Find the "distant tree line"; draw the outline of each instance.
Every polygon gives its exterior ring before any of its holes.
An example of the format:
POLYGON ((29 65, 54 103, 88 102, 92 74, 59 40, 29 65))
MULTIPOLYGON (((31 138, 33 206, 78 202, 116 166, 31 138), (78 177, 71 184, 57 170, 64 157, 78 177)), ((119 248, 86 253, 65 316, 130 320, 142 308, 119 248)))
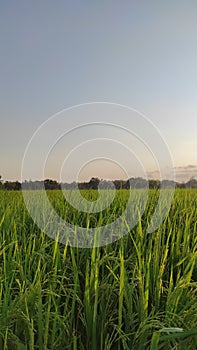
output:
POLYGON ((74 189, 78 188, 82 190, 83 189, 92 189, 97 190, 99 185, 99 188, 104 189, 114 188, 119 189, 127 189, 131 188, 142 189, 147 187, 151 189, 168 188, 174 186, 177 188, 197 188, 197 181, 194 177, 185 183, 180 183, 169 180, 164 180, 161 182, 158 180, 149 179, 151 180, 146 180, 140 177, 135 178, 131 178, 127 180, 115 180, 113 181, 101 180, 98 178, 92 177, 89 182, 83 182, 75 183, 77 182, 67 183, 59 183, 55 180, 50 179, 46 179, 43 181, 35 180, 37 181, 26 181, 21 184, 19 181, 7 181, 3 182, 0 175, 0 190, 22 190, 20 189, 28 190, 38 190, 42 189, 51 190, 70 189, 74 189))

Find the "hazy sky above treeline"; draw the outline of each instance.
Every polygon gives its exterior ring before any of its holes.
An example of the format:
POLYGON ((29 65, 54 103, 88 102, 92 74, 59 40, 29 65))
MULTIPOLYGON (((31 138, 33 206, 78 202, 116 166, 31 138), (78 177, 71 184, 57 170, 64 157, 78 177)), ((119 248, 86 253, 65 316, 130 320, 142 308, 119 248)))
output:
MULTIPOLYGON (((0 1, 0 150, 0 173, 4 179, 13 180, 20 179, 21 163, 26 146, 32 135, 40 125, 52 115, 73 105, 95 101, 112 102, 129 106, 138 110, 148 117, 159 129, 171 150, 178 180, 187 180, 197 173, 197 65, 197 2, 185 0, 165 1, 72 1, 9 1, 0 1)), ((117 178, 123 176, 114 167, 112 176, 110 172, 110 166, 105 165, 106 171, 101 171, 103 167, 95 163, 88 171, 84 172, 84 180, 93 176, 117 178)), ((48 170, 48 177, 57 177, 52 166, 48 170)), ((32 163, 32 172, 33 178, 36 164, 32 163)), ((149 172, 154 171, 150 164, 149 172)))

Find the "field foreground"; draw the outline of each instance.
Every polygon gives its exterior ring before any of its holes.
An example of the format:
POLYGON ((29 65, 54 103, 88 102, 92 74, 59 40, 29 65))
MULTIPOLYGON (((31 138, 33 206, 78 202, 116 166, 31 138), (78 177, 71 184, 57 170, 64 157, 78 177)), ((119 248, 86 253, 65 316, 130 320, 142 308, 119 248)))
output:
MULTIPOLYGON (((197 189, 176 190, 169 213, 160 227, 154 233, 147 233, 147 226, 157 201, 157 191, 151 189, 145 212, 136 226, 121 239, 107 246, 95 248, 76 248, 61 244, 50 238, 36 226, 26 209, 21 192, 0 191, 0 350, 31 350, 35 349, 46 350, 62 350, 66 349, 81 350, 105 350, 110 349, 141 350, 174 349, 193 350, 197 348, 197 189)), ((120 215, 127 199, 127 191, 118 191, 112 206, 98 214, 79 213, 66 203, 60 191, 49 191, 48 196, 59 214, 74 224, 83 226, 90 225, 101 225, 113 221, 115 215, 120 215)), ((87 191, 82 194, 92 200, 96 198, 98 191, 87 191)))

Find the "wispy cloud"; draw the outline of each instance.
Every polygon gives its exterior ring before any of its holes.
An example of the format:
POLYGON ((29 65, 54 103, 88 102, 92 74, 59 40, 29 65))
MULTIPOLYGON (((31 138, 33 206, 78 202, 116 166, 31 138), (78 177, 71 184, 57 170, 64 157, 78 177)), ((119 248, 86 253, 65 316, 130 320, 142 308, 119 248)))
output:
POLYGON ((174 167, 175 173, 176 173, 176 177, 178 181, 187 181, 193 177, 197 177, 197 165, 193 164, 188 164, 190 165, 182 166, 178 166, 174 167))
MULTIPOLYGON (((192 177, 197 178, 197 165, 193 164, 187 164, 189 165, 181 166, 176 166, 173 168, 175 175, 176 181, 181 182, 186 182, 190 180, 192 177)), ((155 170, 151 171, 147 171, 147 174, 148 178, 159 179, 160 179, 160 175, 159 170, 155 170)), ((171 179, 171 173, 169 169, 169 174, 166 173, 166 177, 167 179, 171 179)))
POLYGON ((176 171, 180 169, 181 170, 182 170, 197 169, 197 165, 193 165, 189 164, 190 165, 182 166, 177 166, 173 168, 176 170, 176 171))

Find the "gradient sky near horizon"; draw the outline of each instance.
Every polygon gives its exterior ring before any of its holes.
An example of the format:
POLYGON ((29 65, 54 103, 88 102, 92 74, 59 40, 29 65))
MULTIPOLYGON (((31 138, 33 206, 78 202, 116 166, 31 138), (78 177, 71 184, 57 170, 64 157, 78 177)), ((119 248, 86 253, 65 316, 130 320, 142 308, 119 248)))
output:
MULTIPOLYGON (((52 115, 68 107, 78 104, 95 101, 114 102, 132 107, 142 112, 157 126, 164 137, 172 153, 176 169, 177 179, 184 182, 197 174, 197 19, 197 2, 188 0, 160 1, 84 1, 54 1, 48 0, 27 2, 19 0, 15 2, 8 0, 0 2, 0 148, 0 173, 5 180, 20 179, 21 163, 26 146, 30 138, 39 126, 52 115)), ((97 173, 98 169, 88 177, 106 175, 97 173)), ((48 174, 49 178, 54 176, 52 167, 48 174)), ((107 177, 110 177, 108 168, 107 177)))

